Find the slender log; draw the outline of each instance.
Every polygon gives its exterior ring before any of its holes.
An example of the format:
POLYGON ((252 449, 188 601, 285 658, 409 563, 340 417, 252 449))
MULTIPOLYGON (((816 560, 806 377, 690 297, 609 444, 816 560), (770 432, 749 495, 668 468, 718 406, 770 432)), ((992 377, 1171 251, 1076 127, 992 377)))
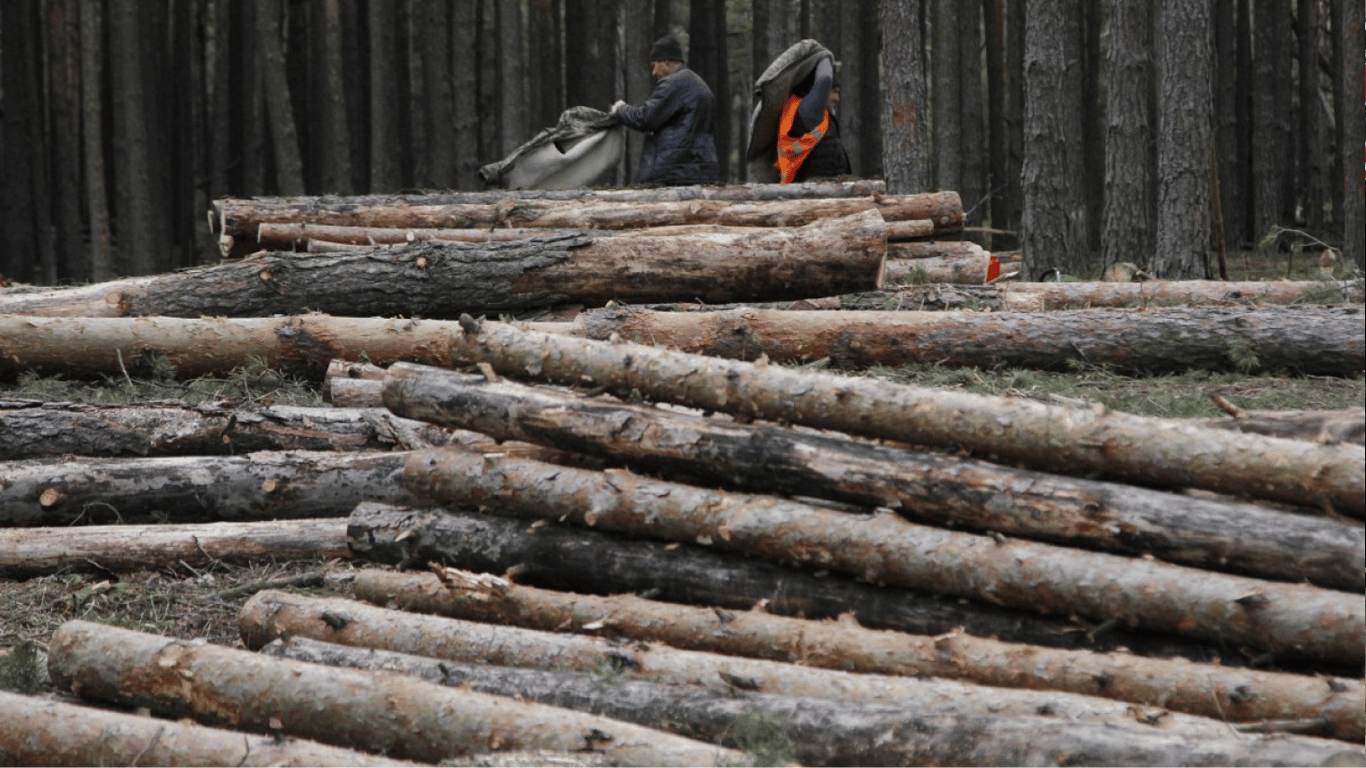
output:
POLYGON ((447 444, 449 431, 399 417, 381 407, 361 408, 327 408, 276 405, 245 409, 220 400, 189 407, 178 401, 118 406, 33 401, 29 402, 0 402, 0 459, 8 460, 70 455, 114 457, 135 456, 237 455, 266 450, 326 450, 339 451, 392 450, 396 445, 408 448, 447 444))
POLYGON ((1075 613, 1099 621, 1114 619, 1151 630, 1269 650, 1277 654, 1341 664, 1358 661, 1366 641, 1366 608, 1359 596, 1303 585, 1271 582, 1164 563, 1000 537, 954 532, 913 523, 895 514, 856 515, 783 499, 706 489, 647 478, 621 470, 593 472, 509 457, 496 459, 462 450, 413 451, 401 477, 412 494, 459 506, 485 506, 495 513, 534 519, 565 519, 589 527, 674 541, 695 541, 729 552, 850 573, 865 580, 1060 615, 1075 613))
POLYGON ((599 386, 619 394, 753 417, 929 446, 956 446, 979 455, 1044 471, 1101 476, 1161 487, 1197 487, 1222 493, 1306 505, 1327 505, 1359 518, 1366 515, 1366 454, 1360 446, 1322 445, 1208 429, 1119 413, 915 387, 867 378, 855 380, 833 374, 723 360, 622 342, 601 342, 518 329, 506 324, 468 321, 465 330, 450 337, 450 359, 463 364, 486 363, 502 375, 580 386, 599 386))
POLYGON ((1084 754, 1093 765, 1148 764, 1190 764, 1196 751, 1214 763, 1303 764, 1341 752, 1341 745, 1319 739, 1285 736, 1270 742, 1253 742, 1230 735, 1224 723, 1168 713, 1159 728, 1138 723, 1130 713, 1102 705, 1064 722, 1054 713, 1040 717, 1037 707, 1024 715, 1004 715, 1012 691, 995 688, 1000 698, 990 708, 976 709, 961 699, 859 703, 828 699, 783 697, 735 688, 723 692, 637 680, 617 680, 605 687, 599 675, 474 665, 295 638, 266 645, 261 653, 339 667, 396 671, 435 683, 590 712, 653 727, 682 722, 695 737, 734 746, 736 725, 756 716, 766 718, 790 742, 794 757, 803 765, 861 764, 896 765, 1024 765, 1033 750, 1043 749, 1053 755, 1084 754), (1125 735, 1115 739, 1114 729, 1122 729, 1125 735))
POLYGON ((1281 512, 1245 504, 1192 498, 1120 484, 1072 478, 772 426, 741 425, 660 408, 580 396, 565 391, 398 362, 389 367, 384 389, 385 406, 398 415, 453 428, 475 430, 499 440, 515 440, 564 447, 675 477, 679 472, 738 490, 831 499, 870 507, 885 506, 932 525, 1004 534, 1137 556, 1150 554, 1171 562, 1277 580, 1302 581, 1358 593, 1366 588, 1366 529, 1354 524, 1281 512))
MULTIPOLYGON (((356 558, 402 566, 438 562, 467 570, 508 574, 521 584, 594 594, 644 593, 660 600, 746 610, 761 603, 769 613, 817 619, 851 614, 864 626, 932 636, 959 630, 981 637, 1060 648, 1084 648, 1100 651, 1124 650, 1149 656, 1179 656, 1201 662, 1221 657, 1218 649, 1170 635, 1159 635, 1112 624, 1103 628, 1081 622, 1080 617, 1050 617, 979 602, 945 600, 924 592, 867 584, 838 572, 821 575, 753 558, 738 558, 689 543, 669 543, 552 523, 530 527, 518 520, 456 509, 410 510, 365 501, 352 512, 347 529, 348 544, 356 558)), ((1248 658, 1222 657, 1224 664, 1246 665, 1248 658)))
POLYGON ((1164 660, 1017 645, 955 633, 932 637, 861 628, 854 622, 811 621, 769 615, 763 611, 721 612, 711 608, 662 603, 627 595, 601 597, 551 591, 502 582, 494 588, 470 587, 467 582, 434 574, 366 570, 358 573, 353 586, 357 599, 398 609, 549 631, 609 632, 616 636, 701 651, 789 661, 846 671, 950 678, 1009 688, 1046 688, 1166 708, 1207 717, 1226 717, 1232 720, 1325 719, 1332 723, 1328 731, 1337 739, 1360 741, 1366 734, 1366 699, 1361 682, 1347 678, 1330 679, 1250 670, 1231 670, 1179 660, 1164 660), (1250 694, 1253 702, 1234 701, 1250 694))
POLYGON ((294 451, 290 452, 260 452, 238 457, 173 457, 49 462, 41 461, 9 462, 5 467, 5 481, 0 490, 0 526, 46 526, 150 521, 169 516, 175 522, 343 517, 361 501, 367 499, 409 504, 412 498, 391 479, 403 467, 405 452, 339 454, 332 452, 294 451))
POLYGON ((0 577, 18 579, 65 571, 126 572, 144 568, 168 567, 183 563, 198 565, 219 562, 242 564, 269 560, 284 561, 350 557, 345 524, 333 518, 283 521, 176 525, 161 523, 138 526, 127 525, 8 529, 0 528, 0 577))
POLYGON ((1096 365, 1145 374, 1232 370, 1268 372, 1287 369, 1318 375, 1353 376, 1366 365, 1366 311, 1355 307, 1180 308, 1142 310, 1102 309, 1079 312, 838 312, 750 309, 709 312, 659 312, 633 307, 610 307, 582 312, 575 321, 574 334, 600 340, 616 336, 710 356, 746 360, 767 356, 772 362, 799 364, 828 357, 835 366, 851 369, 924 363, 989 369, 1005 367, 1050 370, 1073 370, 1080 365, 1096 365))
POLYGON ((84 697, 127 706, 143 706, 178 717, 191 717, 210 724, 223 723, 257 733, 278 732, 415 761, 435 762, 476 752, 534 748, 601 751, 617 765, 707 765, 745 762, 743 753, 607 718, 467 691, 457 691, 401 675, 329 668, 199 642, 174 639, 78 620, 65 623, 52 637, 48 662, 55 686, 84 697))
POLYGON ((262 317, 313 311, 348 316, 395 315, 453 318, 462 313, 495 313, 570 303, 599 306, 613 300, 633 302, 692 300, 723 302, 743 299, 778 300, 879 288, 886 247, 885 224, 876 210, 793 228, 747 230, 748 234, 614 238, 578 234, 499 243, 422 242, 326 254, 261 253, 252 258, 169 273, 36 294, 0 295, 0 312, 53 316, 262 317))
POLYGON ((311 741, 268 735, 248 735, 240 732, 103 709, 0 691, 0 763, 7 765, 95 766, 104 765, 227 766, 382 766, 416 765, 411 763, 364 752, 330 746, 311 741))

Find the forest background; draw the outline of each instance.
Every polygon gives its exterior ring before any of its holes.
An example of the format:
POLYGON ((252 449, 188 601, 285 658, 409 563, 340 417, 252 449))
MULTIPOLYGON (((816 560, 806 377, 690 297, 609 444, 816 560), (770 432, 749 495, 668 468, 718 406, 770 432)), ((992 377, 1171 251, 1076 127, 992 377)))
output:
MULTIPOLYGON (((1088 275, 1115 261, 1133 261, 1168 279, 1218 276, 1216 254, 1265 242, 1330 244, 1364 269, 1363 218, 1363 4, 1356 0, 636 0, 4 0, 0 16, 0 283, 73 284, 213 263, 220 257, 205 215, 213 198, 270 195, 346 195, 484 189, 477 169, 509 154, 573 105, 606 109, 617 97, 639 104, 651 89, 646 57, 652 40, 673 33, 718 99, 717 137, 724 181, 742 182, 754 80, 780 52, 801 38, 816 38, 841 61, 841 128, 857 177, 885 179, 889 193, 957 190, 968 212, 967 224, 992 249, 1022 249, 1028 271, 1052 266, 1088 275)), ((629 185, 641 141, 637 133, 610 184, 629 185)))

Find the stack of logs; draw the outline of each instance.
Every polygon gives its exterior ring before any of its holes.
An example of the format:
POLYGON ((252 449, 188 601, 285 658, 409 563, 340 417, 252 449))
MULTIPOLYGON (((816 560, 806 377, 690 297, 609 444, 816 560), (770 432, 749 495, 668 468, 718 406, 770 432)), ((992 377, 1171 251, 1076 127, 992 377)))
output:
MULTIPOLYGON (((317 408, 287 426, 286 409, 225 413, 198 449, 172 415, 146 415, 141 453, 185 453, 235 442, 237 450, 289 449, 190 461, 162 457, 77 463, 10 461, 0 511, 9 525, 48 526, 6 531, 7 575, 127 564, 323 554, 373 563, 355 575, 352 600, 262 590, 241 606, 242 650, 74 621, 58 630, 48 649, 53 683, 90 703, 151 710, 179 724, 87 706, 1 697, 0 756, 18 762, 65 744, 75 762, 305 761, 311 764, 381 764, 388 758, 432 763, 476 752, 536 749, 614 765, 746 764, 758 756, 807 764, 1307 764, 1366 759, 1366 707, 1360 663, 1366 643, 1363 416, 1299 439, 1059 404, 980 396, 551 333, 464 317, 445 340, 448 365, 333 366, 343 378, 378 375, 380 407, 327 420, 317 408), (167 508, 236 522, 147 526, 131 539, 128 524, 167 508), (63 527, 101 514, 93 499, 119 510, 124 526, 63 527), (116 738, 76 739, 73 723, 98 723, 116 738), (334 451, 316 451, 335 428, 334 451)), ((75 433, 79 408, 48 406, 47 421, 75 433)))

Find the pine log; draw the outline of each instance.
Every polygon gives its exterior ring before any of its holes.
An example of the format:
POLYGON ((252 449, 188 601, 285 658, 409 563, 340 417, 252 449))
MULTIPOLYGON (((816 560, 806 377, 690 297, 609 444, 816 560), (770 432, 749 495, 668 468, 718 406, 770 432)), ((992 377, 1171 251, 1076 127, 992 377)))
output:
POLYGON ((189 406, 177 401, 118 406, 34 401, 0 401, 0 459, 8 460, 67 455, 114 457, 140 456, 236 455, 267 450, 320 450, 343 451, 386 450, 448 444, 451 438, 449 431, 399 417, 381 407, 363 408, 328 408, 276 405, 243 409, 230 402, 218 401, 189 406))
POLYGON ((659 312, 633 307, 611 307, 580 313, 572 333, 599 341, 614 336, 716 357, 751 360, 764 356, 776 363, 799 364, 829 357, 833 366, 849 369, 929 363, 987 369, 1014 368, 1067 371, 1082 366, 1099 366, 1141 374, 1165 374, 1192 370, 1270 372, 1287 369, 1313 375, 1354 376, 1366 366, 1366 312, 1360 307, 1304 307, 1116 309, 1064 312, 838 312, 750 309, 709 312, 659 312))
POLYGON ((124 525, 13 529, 0 527, 0 577, 18 579, 60 572, 107 572, 122 573, 144 568, 172 567, 183 562, 195 566, 219 562, 242 564, 264 561, 301 561, 351 556, 347 544, 347 526, 336 518, 234 523, 124 525))
MULTIPOLYGON (((644 593, 660 600, 746 610, 760 603, 772 614, 810 618, 831 618, 850 613, 864 626, 933 636, 960 629, 976 636, 1051 647, 1109 651, 1122 649, 1149 656, 1179 656, 1201 662, 1221 657, 1218 649, 1174 636, 1137 631, 1113 623, 1103 628, 1082 622, 1078 616, 1052 617, 966 600, 943 600, 929 593, 867 584, 840 573, 818 574, 753 558, 739 558, 693 544, 642 539, 554 523, 529 525, 519 520, 444 507, 427 510, 408 510, 365 501, 353 510, 346 529, 350 549, 356 558, 401 566, 438 562, 467 570, 507 574, 521 584, 594 594, 644 593)), ((1223 664, 1247 665, 1248 659, 1235 653, 1221 658, 1223 664)))
POLYGON ((413 451, 401 478, 413 495, 457 506, 485 506, 491 512, 531 519, 562 519, 610 531, 673 541, 695 541, 724 551, 848 573, 868 581, 1060 615, 1078 614, 1095 621, 1116 620, 1135 626, 1220 643, 1266 649, 1274 654, 1341 664, 1359 660, 1366 643, 1366 607, 1360 595, 1223 574, 1161 562, 994 536, 962 533, 916 524, 893 513, 859 515, 777 498, 714 490, 648 478, 620 470, 594 472, 510 457, 492 458, 462 450, 413 451))
POLYGON ((411 496, 393 482, 393 475, 402 469, 405 452, 349 453, 293 451, 289 452, 261 452, 235 457, 176 457, 7 462, 4 481, 0 489, 0 526, 41 526, 107 524, 168 519, 177 522, 345 517, 360 501, 368 499, 400 504, 411 503, 411 496))
POLYGON ((1359 518, 1366 517, 1366 453, 1360 446, 1324 445, 1208 429, 1139 416, 903 385, 869 378, 855 380, 834 374, 723 360, 622 342, 603 342, 519 329, 509 324, 468 321, 464 331, 450 335, 450 359, 457 364, 485 363, 504 376, 580 386, 598 386, 620 395, 927 446, 955 446, 981 456, 1044 471, 1117 479, 1165 488, 1195 487, 1236 496, 1269 499, 1299 505, 1328 506, 1359 518))
POLYGON ((737 490, 830 499, 868 507, 887 507, 926 524, 1009 535, 1136 556, 1149 554, 1171 562, 1277 580, 1302 581, 1358 593, 1366 588, 1366 530, 1359 525, 1271 510, 1248 504, 1199 499, 1108 482, 1072 478, 773 426, 737 425, 732 422, 611 399, 581 397, 565 390, 531 386, 425 366, 397 362, 387 370, 383 402, 394 414, 447 427, 477 431, 499 440, 514 440, 567 448, 653 471, 663 477, 691 476, 737 490))
POLYGON ((49 652, 49 666, 55 686, 83 697, 126 706, 144 706, 175 717, 191 717, 208 724, 227 724, 260 734, 276 732, 400 758, 433 763, 477 752, 535 748, 569 751, 588 749, 604 752, 617 765, 713 765, 722 761, 741 765, 743 753, 607 718, 463 690, 457 691, 402 675, 323 667, 195 641, 185 641, 77 620, 65 623, 53 636, 49 652))
POLYGON ((570 303, 598 306, 612 302, 778 300, 879 288, 886 247, 885 225, 876 210, 788 229, 757 229, 748 234, 615 238, 572 235, 499 243, 420 242, 329 254, 261 253, 249 259, 169 273, 33 294, 0 297, 0 312, 49 316, 262 317, 313 311, 347 316, 396 315, 453 318, 462 313, 497 313, 570 303))
POLYGON ((770 615, 761 610, 726 612, 711 608, 663 603, 628 595, 602 597, 552 591, 503 582, 492 588, 471 588, 455 578, 435 574, 366 570, 359 572, 353 586, 356 598, 391 608, 549 631, 600 632, 637 642, 662 643, 677 648, 788 661, 852 672, 952 678, 1008 688, 1045 688, 1102 697, 1238 722, 1286 719, 1327 719, 1334 738, 1359 741, 1366 736, 1366 698, 1361 681, 1345 678, 1323 678, 1249 670, 1228 670, 1213 665, 1009 644, 955 632, 933 637, 861 628, 853 621, 812 621, 770 615))
POLYGON ((210 766, 393 766, 417 764, 353 750, 276 735, 249 735, 240 732, 91 707, 48 699, 0 691, 0 763, 7 765, 91 766, 114 765, 210 766))
POLYGON ((766 719, 790 742, 793 756, 803 765, 1024 765, 1036 749, 1055 755, 1083 754, 1092 765, 1149 764, 1190 764, 1195 753, 1212 763, 1303 764, 1341 752, 1342 745, 1305 737, 1282 737, 1256 743, 1231 735, 1223 722, 1167 712, 1158 727, 1138 722, 1132 714, 1097 700, 1097 707, 1065 721, 1052 712, 1042 717, 1036 708, 1023 715, 1005 714, 1000 710, 1013 708, 1009 689, 994 689, 999 697, 991 706, 975 710, 969 702, 951 698, 855 704, 833 699, 777 696, 734 688, 722 692, 641 680, 616 680, 606 686, 599 675, 468 664, 295 638, 267 644, 261 653, 337 667, 395 671, 439 684, 585 711, 653 727, 683 724, 694 737, 735 747, 737 726, 756 716, 766 719))

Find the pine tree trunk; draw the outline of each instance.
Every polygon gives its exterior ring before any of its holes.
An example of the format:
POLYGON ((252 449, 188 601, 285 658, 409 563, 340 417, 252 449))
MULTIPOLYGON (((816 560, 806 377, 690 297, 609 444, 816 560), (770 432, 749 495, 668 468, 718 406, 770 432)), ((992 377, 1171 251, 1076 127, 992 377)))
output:
POLYGON ((65 623, 52 638, 48 661, 56 688, 128 707, 149 706, 160 712, 263 733, 276 732, 405 759, 433 763, 485 750, 504 751, 531 747, 569 752, 590 748, 604 752, 608 760, 622 765, 712 765, 721 762, 740 764, 742 753, 611 719, 462 690, 456 691, 406 676, 327 668, 215 645, 178 640, 78 620, 65 623), (597 730, 600 737, 584 737, 597 730))
POLYGON ((817 497, 870 507, 887 506, 913 519, 948 528, 997 533, 1137 556, 1148 554, 1172 562, 1278 580, 1309 582, 1352 592, 1366 590, 1366 534, 1360 526, 1264 509, 1250 505, 1191 498, 1129 486, 1072 478, 780 428, 739 425, 651 407, 579 397, 559 390, 488 380, 439 368, 395 363, 386 378, 384 400, 393 413, 450 427, 479 431, 498 440, 517 440, 573 448, 617 463, 646 467, 665 477, 698 477, 734 489, 794 497, 817 497))
POLYGON ((503 375, 578 386, 597 385, 613 392, 709 410, 929 446, 955 446, 977 454, 1036 469, 1073 474, 1089 473, 1161 487, 1199 487, 1233 495, 1278 500, 1313 507, 1327 505, 1360 518, 1366 514, 1366 458, 1357 446, 1317 446, 1250 435, 1232 435, 1135 416, 914 387, 864 378, 853 388, 845 376, 720 360, 626 343, 608 343, 522 330, 501 323, 469 323, 470 331, 452 335, 450 352, 452 364, 486 363, 503 375))

